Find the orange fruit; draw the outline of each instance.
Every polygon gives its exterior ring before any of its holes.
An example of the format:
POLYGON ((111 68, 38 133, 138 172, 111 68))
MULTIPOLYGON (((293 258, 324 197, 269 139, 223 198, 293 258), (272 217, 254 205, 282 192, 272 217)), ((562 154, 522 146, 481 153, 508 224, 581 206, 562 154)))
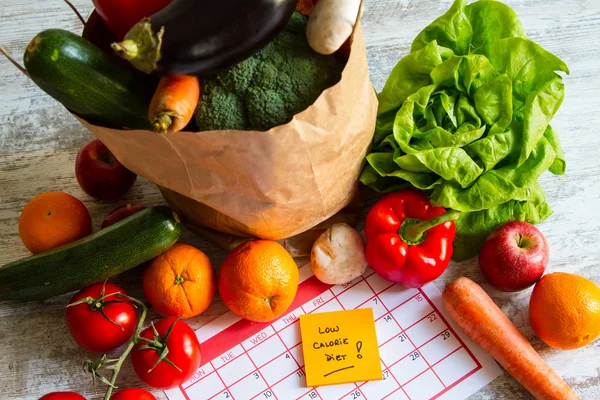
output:
POLYGON ((212 301, 216 288, 216 280, 212 266, 207 256, 201 251, 192 246, 183 244, 175 244, 175 245, 151 261, 143 276, 143 286, 145 295, 151 305, 157 312, 170 317, 190 318, 200 314, 206 310, 212 301))
POLYGON ((559 349, 574 349, 582 347, 593 341, 600 333, 600 288, 593 282, 583 277, 573 274, 557 272, 543 276, 534 287, 529 304, 529 314, 531 325, 537 336, 550 346, 559 349))
POLYGON ((299 276, 298 267, 289 253, 277 242, 266 240, 256 240, 243 243, 228 254, 221 267, 219 275, 219 291, 224 303, 232 312, 245 319, 257 322, 265 322, 270 321, 282 315, 288 308, 294 300, 299 282, 299 276))
POLYGON ((47 192, 38 195, 28 202, 24 208, 19 219, 19 234, 22 241, 31 253, 35 254, 64 245, 87 236, 91 233, 91 216, 83 203, 72 195, 62 192, 47 192))

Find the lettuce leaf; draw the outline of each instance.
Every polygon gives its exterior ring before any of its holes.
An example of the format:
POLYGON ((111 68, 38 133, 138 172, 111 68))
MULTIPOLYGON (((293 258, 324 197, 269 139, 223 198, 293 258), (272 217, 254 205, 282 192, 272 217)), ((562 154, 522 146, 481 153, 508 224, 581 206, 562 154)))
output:
POLYGON ((410 54, 401 59, 395 67, 378 97, 379 101, 378 117, 372 150, 360 180, 381 193, 411 187, 426 191, 434 204, 461 211, 463 215, 457 224, 456 259, 478 252, 483 237, 495 226, 516 218, 538 224, 552 213, 546 202, 545 195, 537 180, 547 170, 556 175, 564 175, 566 163, 557 134, 549 124, 564 100, 564 86, 559 72, 569 73, 569 69, 562 60, 528 39, 519 18, 511 8, 498 1, 480 0, 468 5, 465 0, 456 0, 449 10, 423 30, 413 41, 410 54))
POLYGON ((547 203, 545 193, 539 184, 536 181, 532 186, 522 193, 522 198, 511 200, 505 203, 489 209, 476 212, 463 213, 456 223, 457 231, 454 246, 453 258, 458 261, 462 261, 470 258, 478 254, 480 248, 489 232, 495 228, 505 223, 516 220, 527 221, 534 224, 542 222, 551 215, 553 211, 547 203))

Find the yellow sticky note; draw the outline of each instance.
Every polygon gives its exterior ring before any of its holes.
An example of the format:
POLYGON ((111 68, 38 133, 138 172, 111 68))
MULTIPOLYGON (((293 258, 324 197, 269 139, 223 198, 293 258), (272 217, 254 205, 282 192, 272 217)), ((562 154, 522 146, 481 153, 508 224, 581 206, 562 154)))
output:
POLYGON ((308 387, 382 379, 382 373, 375 327, 373 312, 371 308, 300 315, 300 323, 307 382, 308 387))

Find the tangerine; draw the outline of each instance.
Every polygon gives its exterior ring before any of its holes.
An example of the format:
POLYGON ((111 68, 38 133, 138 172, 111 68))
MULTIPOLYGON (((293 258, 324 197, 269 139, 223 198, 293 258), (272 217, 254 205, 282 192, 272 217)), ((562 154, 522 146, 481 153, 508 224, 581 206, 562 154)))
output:
POLYGON ((209 259, 203 252, 190 245, 182 244, 175 245, 151 261, 143 276, 143 286, 145 295, 151 305, 157 312, 170 317, 190 318, 200 314, 206 310, 212 301, 216 288, 216 281, 214 272, 209 259))
POLYGON ((275 319, 283 314, 293 302, 296 294, 299 282, 299 274, 298 267, 289 253, 277 242, 266 240, 256 240, 243 243, 228 254, 220 269, 218 286, 220 294, 225 304, 232 312, 245 319, 257 322, 266 322, 275 319))
POLYGON ((69 194, 62 192, 47 192, 38 195, 28 202, 24 208, 19 219, 19 234, 22 241, 31 253, 35 254, 55 248, 85 237, 91 233, 91 217, 88 210, 80 200, 69 194))

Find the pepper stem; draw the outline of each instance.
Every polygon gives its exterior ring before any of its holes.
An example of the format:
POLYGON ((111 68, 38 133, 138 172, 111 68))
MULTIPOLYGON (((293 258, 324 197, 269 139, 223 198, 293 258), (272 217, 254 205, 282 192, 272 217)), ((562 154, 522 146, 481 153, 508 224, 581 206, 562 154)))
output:
POLYGON ((401 238, 410 244, 409 242, 415 243, 419 242, 420 244, 424 238, 425 233, 430 229, 434 227, 449 221, 456 221, 460 216, 460 212, 453 210, 451 210, 431 219, 407 224, 401 227, 401 238))

